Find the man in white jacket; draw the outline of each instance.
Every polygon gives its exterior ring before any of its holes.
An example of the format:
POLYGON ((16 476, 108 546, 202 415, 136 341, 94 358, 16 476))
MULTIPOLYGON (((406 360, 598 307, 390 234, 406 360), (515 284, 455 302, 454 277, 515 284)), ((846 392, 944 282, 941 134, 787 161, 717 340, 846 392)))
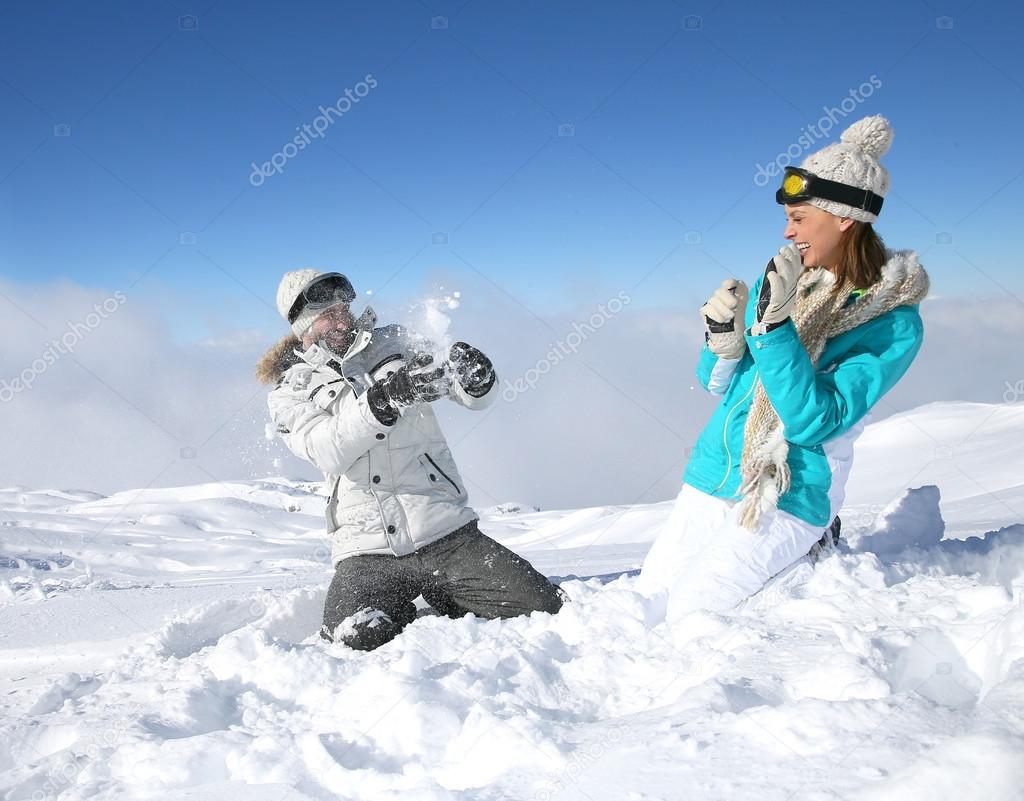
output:
POLYGON ((475 411, 492 403, 498 381, 490 360, 479 350, 459 341, 435 363, 429 344, 396 325, 375 328, 376 316, 368 308, 357 321, 349 310, 356 293, 343 274, 300 270, 284 274, 277 295, 277 307, 293 330, 263 357, 256 371, 261 381, 277 384, 267 397, 272 418, 288 449, 323 470, 329 495, 325 514, 336 572, 328 592, 321 635, 367 651, 392 639, 417 615, 413 600, 420 595, 439 612, 455 617, 469 612, 486 618, 507 617, 539 611, 556 613, 562 604, 561 592, 522 558, 478 531, 476 512, 467 505, 467 492, 430 404, 445 397, 475 411))

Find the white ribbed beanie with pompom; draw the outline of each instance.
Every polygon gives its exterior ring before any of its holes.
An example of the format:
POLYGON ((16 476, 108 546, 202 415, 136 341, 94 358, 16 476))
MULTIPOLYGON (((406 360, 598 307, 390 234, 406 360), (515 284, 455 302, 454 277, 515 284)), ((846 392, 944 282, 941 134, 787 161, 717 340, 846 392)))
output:
MULTIPOLYGON (((888 150, 893 140, 893 132, 890 122, 882 116, 877 115, 864 118, 852 124, 842 133, 840 140, 807 157, 800 166, 804 169, 823 178, 870 191, 882 197, 888 193, 890 186, 890 174, 878 161, 888 150)), ((835 201, 813 198, 808 203, 835 215, 872 223, 877 221, 877 215, 835 201)))

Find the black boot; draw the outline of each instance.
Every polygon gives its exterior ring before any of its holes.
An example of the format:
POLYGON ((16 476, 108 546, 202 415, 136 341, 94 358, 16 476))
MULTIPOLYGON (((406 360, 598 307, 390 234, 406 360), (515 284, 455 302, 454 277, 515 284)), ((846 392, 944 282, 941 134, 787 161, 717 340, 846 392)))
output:
POLYGON ((838 550, 841 534, 841 520, 839 516, 836 516, 822 537, 809 551, 808 556, 813 564, 817 562, 826 555, 837 550, 838 550))

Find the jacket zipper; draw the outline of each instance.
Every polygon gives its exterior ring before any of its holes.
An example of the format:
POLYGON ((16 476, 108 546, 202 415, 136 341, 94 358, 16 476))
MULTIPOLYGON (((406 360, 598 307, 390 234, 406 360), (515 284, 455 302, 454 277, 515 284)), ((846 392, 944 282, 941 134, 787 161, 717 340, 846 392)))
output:
POLYGON ((450 483, 457 493, 461 494, 461 491, 454 481, 442 470, 428 453, 424 453, 424 455, 433 467, 450 483))
POLYGON ((722 488, 728 479, 731 472, 732 465, 731 454, 728 443, 728 426, 729 420, 732 414, 740 404, 744 402, 756 389, 759 379, 756 371, 752 382, 750 390, 738 401, 733 406, 727 414, 723 426, 723 442, 727 456, 727 463, 728 465, 726 473, 720 484, 716 487, 713 493, 722 488))
POLYGON ((337 516, 337 496, 340 478, 336 476, 333 485, 331 493, 329 497, 327 506, 328 522, 331 524, 331 532, 338 529, 337 516))

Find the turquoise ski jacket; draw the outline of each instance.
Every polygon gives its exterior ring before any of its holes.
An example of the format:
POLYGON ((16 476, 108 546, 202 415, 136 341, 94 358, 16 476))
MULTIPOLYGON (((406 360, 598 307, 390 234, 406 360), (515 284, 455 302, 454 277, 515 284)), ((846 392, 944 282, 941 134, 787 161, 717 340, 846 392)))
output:
MULTIPOLYGON (((704 389, 723 397, 698 440, 685 469, 683 481, 712 496, 738 500, 745 425, 758 380, 783 424, 792 485, 779 499, 778 508, 816 526, 826 527, 840 509, 853 456, 853 443, 865 425, 868 413, 905 373, 921 347, 924 332, 918 304, 899 306, 828 341, 815 369, 791 320, 764 335, 750 335, 750 327, 756 320, 756 306, 763 275, 753 285, 745 314, 747 350, 739 360, 720 359, 704 344, 695 371, 704 389)), ((899 251, 890 257, 909 260, 919 268, 913 253, 899 251)), ((858 302, 859 292, 847 299, 847 305, 858 302)))

